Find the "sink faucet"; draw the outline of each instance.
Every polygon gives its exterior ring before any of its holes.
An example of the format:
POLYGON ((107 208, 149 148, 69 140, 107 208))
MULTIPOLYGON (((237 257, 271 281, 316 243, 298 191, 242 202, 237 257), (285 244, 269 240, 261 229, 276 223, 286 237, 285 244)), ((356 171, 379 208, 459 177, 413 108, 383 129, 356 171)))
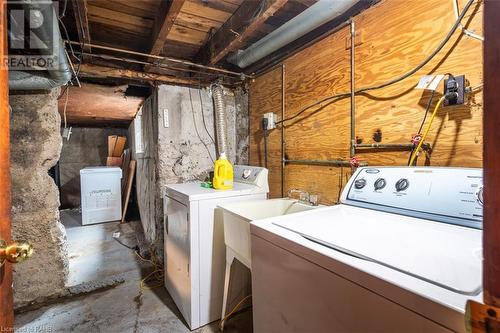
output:
POLYGON ((298 193, 299 195, 299 201, 303 203, 309 204, 309 193, 306 191, 299 189, 293 188, 288 190, 288 195, 287 193, 288 198, 292 198, 292 196, 294 193, 298 193))
POLYGON ((299 202, 310 205, 315 206, 319 205, 319 199, 318 195, 309 194, 308 192, 300 189, 293 188, 288 190, 287 194, 288 198, 292 198, 293 193, 299 193, 299 202))

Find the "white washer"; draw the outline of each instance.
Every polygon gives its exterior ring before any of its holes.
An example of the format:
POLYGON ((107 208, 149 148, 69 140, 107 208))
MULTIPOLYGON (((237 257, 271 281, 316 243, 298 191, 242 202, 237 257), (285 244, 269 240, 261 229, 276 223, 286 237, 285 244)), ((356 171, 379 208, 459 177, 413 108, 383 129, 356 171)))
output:
POLYGON ((254 332, 323 332, 327 331, 352 332, 465 332, 465 304, 468 299, 482 300, 482 170, 459 168, 399 168, 359 168, 342 191, 341 205, 253 222, 251 226, 252 240, 252 275, 254 332))
POLYGON ((189 326, 192 330, 216 320, 220 318, 223 296, 225 261, 225 248, 222 215, 221 210, 216 208, 220 203, 258 199, 266 199, 269 190, 268 183, 268 170, 264 168, 238 165, 234 167, 234 186, 232 190, 218 190, 201 187, 200 182, 168 185, 166 189, 166 195, 164 199, 165 271, 165 286, 177 305, 189 326))

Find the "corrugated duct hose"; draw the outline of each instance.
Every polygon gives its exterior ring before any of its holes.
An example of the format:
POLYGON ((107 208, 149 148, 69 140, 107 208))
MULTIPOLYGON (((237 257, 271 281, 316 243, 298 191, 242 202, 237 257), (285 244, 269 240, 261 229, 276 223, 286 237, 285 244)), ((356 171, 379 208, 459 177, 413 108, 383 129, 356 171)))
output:
POLYGON ((213 84, 211 87, 213 101, 214 103, 215 116, 216 132, 217 143, 218 157, 223 153, 228 154, 227 135, 226 110, 224 100, 224 93, 223 86, 219 84, 213 84))

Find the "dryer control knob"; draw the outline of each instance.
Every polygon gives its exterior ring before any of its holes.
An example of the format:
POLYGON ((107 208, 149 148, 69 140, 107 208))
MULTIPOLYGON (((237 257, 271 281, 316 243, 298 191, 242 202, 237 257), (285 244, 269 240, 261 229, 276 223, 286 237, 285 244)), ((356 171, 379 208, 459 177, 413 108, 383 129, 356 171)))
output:
POLYGON ((250 169, 246 169, 243 171, 242 178, 246 180, 247 179, 250 177, 252 171, 250 169))

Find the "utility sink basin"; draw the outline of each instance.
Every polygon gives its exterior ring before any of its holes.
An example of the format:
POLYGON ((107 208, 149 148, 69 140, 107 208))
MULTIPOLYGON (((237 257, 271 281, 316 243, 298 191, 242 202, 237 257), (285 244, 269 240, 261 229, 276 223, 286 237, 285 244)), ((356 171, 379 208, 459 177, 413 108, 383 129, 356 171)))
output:
POLYGON ((323 206, 313 206, 306 204, 294 199, 284 198, 279 199, 259 200, 252 200, 243 202, 229 203, 218 205, 222 209, 222 213, 224 224, 224 234, 227 253, 228 257, 235 257, 246 266, 251 269, 250 227, 250 222, 257 220, 278 216, 291 214, 318 208, 323 206))

